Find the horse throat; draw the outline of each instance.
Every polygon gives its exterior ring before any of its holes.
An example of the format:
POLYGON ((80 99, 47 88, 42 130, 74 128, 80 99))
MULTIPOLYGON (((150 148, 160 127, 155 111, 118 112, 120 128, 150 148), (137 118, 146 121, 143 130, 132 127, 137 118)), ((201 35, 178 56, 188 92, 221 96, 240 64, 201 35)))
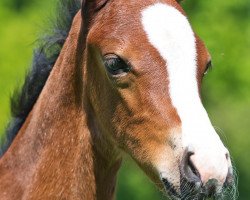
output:
POLYGON ((111 155, 115 148, 99 131, 98 126, 90 113, 91 109, 86 109, 88 106, 83 88, 83 47, 79 44, 81 21, 80 13, 78 13, 75 18, 68 38, 43 90, 33 109, 29 115, 11 146, 0 161, 0 183, 1 181, 0 193, 6 195, 1 197, 4 199, 54 199, 86 199, 90 200, 99 199, 108 200, 113 199, 116 182, 116 175, 120 165, 121 161, 116 154, 111 155))

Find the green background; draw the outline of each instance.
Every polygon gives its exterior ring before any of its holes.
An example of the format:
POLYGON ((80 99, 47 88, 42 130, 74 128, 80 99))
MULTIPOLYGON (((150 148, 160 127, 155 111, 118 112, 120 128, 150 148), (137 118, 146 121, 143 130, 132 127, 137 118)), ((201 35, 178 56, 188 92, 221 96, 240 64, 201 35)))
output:
MULTIPOLYGON (((250 173, 249 169, 250 163, 250 61, 250 0, 186 0, 183 4, 192 25, 194 29, 205 42, 212 56, 213 64, 213 69, 205 78, 203 85, 203 97, 205 106, 213 123, 222 139, 229 148, 239 175, 239 200, 250 200, 250 173)), ((53 16, 55 0, 1 0, 0 3, 0 134, 4 134, 4 130, 10 116, 9 98, 15 87, 22 84, 24 75, 31 62, 32 52, 36 39, 43 27, 47 27, 49 16, 53 16)), ((118 192, 118 200, 137 200, 142 199, 147 200, 166 199, 129 158, 127 158, 120 172, 118 192)))

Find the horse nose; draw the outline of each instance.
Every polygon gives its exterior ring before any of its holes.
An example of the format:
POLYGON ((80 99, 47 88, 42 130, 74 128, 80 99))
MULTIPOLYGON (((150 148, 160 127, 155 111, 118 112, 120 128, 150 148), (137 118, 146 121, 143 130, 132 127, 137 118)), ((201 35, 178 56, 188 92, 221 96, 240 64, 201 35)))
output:
POLYGON ((212 182, 219 186, 223 186, 225 184, 230 184, 232 181, 232 170, 230 158, 228 153, 217 152, 213 152, 208 150, 204 150, 200 152, 191 150, 191 148, 187 148, 184 153, 181 163, 181 173, 182 177, 188 181, 188 182, 204 186, 212 182))

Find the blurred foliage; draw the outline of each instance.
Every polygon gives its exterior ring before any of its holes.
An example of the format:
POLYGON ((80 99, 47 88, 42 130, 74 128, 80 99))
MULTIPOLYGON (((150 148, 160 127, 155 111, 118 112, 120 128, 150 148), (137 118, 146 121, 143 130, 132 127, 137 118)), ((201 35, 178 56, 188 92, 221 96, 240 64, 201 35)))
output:
MULTIPOLYGON (((203 85, 203 99, 211 119, 221 137, 230 150, 239 175, 239 200, 246 200, 250 198, 250 173, 249 169, 250 163, 249 151, 250 143, 250 136, 249 132, 250 122, 250 14, 250 0, 211 0, 207 1, 195 0, 187 0, 182 3, 197 34, 204 40, 212 56, 213 64, 213 70, 205 77, 203 85)), ((15 86, 22 83, 25 72, 31 61, 33 44, 38 34, 44 25, 48 20, 48 16, 53 14, 54 6, 55 1, 47 0, 0 0, 0 23, 1 21, 0 33, 0 133, 4 133, 4 129, 9 117, 9 97, 15 86)), ((157 199, 165 199, 162 195, 135 164, 126 158, 119 177, 118 200, 127 199, 133 200, 142 199, 146 200, 157 199)))
POLYGON ((25 8, 26 7, 32 4, 32 1, 28 0, 1 0, 4 2, 2 3, 5 7, 6 6, 15 11, 19 11, 18 12, 25 8))

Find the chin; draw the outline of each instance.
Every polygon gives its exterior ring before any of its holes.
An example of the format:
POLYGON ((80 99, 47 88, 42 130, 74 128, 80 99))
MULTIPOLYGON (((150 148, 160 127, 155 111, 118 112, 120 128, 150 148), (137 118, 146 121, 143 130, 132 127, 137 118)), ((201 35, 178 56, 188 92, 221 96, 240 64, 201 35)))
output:
POLYGON ((164 185, 166 195, 167 195, 170 200, 204 200, 208 199, 219 200, 233 200, 237 199, 237 187, 235 182, 227 183, 225 182, 224 186, 219 186, 217 181, 215 180, 209 180, 206 184, 198 183, 192 183, 183 178, 181 179, 180 180, 180 185, 176 186, 163 177, 162 181, 164 185))

